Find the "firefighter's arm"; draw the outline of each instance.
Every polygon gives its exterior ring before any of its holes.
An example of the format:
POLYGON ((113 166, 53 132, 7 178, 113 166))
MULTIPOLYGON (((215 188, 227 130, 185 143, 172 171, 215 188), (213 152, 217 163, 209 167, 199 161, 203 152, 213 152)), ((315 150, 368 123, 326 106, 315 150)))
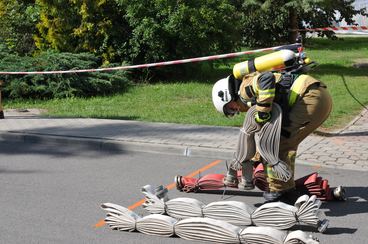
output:
POLYGON ((257 112, 255 116, 255 118, 256 122, 260 123, 264 123, 270 120, 271 116, 272 104, 275 97, 275 84, 276 80, 274 74, 270 72, 265 72, 258 76, 256 82, 257 83, 253 85, 257 85, 258 92, 256 107, 257 112))

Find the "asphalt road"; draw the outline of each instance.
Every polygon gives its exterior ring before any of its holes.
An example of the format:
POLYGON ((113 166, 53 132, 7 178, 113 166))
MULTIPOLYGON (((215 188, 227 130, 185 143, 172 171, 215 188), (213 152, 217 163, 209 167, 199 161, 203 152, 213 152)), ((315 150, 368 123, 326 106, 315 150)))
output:
MULTIPOLYGON (((215 159, 173 156, 174 155, 105 151, 97 151, 82 144, 63 147, 51 145, 0 142, 0 243, 139 243, 191 243, 177 238, 165 238, 146 236, 136 232, 132 233, 113 231, 106 226, 95 227, 106 214, 99 208, 102 202, 111 202, 127 207, 144 198, 139 189, 145 184, 166 185, 172 183, 175 174, 186 175, 214 161, 215 159)), ((322 176, 329 179, 331 187, 341 184, 347 187, 348 202, 329 202, 321 205, 330 221, 330 228, 326 234, 312 233, 323 243, 351 243, 360 244, 367 243, 368 235, 368 172, 350 171, 297 165, 297 177, 317 170, 322 176)), ((169 198, 183 196, 196 198, 206 203, 222 199, 222 195, 210 194, 185 194, 173 189, 169 191, 169 198)), ((225 199, 237 200, 258 206, 264 201, 260 192, 256 191, 244 196, 225 195, 225 199)), ((223 173, 225 170, 224 161, 216 166, 202 173, 223 173)), ((133 211, 142 215, 148 214, 139 206, 133 211)), ((304 231, 315 232, 315 228, 303 227, 304 231)))

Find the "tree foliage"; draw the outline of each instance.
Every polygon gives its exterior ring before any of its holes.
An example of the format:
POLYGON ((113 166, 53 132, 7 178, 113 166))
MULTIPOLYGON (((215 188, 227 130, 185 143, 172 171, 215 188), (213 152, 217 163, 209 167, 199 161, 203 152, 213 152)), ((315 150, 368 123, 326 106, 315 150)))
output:
MULTIPOLYGON (((107 72, 73 73, 66 74, 26 75, 1 75, 0 79, 6 82, 3 89, 5 97, 18 98, 46 99, 55 98, 72 97, 76 96, 81 97, 88 97, 100 95, 105 95, 123 91, 128 87, 130 83, 125 71, 115 71, 111 73, 107 72)), ((98 68, 101 62, 100 58, 88 53, 81 53, 77 54, 69 53, 45 52, 33 57, 20 57, 17 55, 8 55, 0 59, 0 70, 5 71, 23 70, 30 71, 70 70, 75 69, 91 69, 98 68)))
POLYGON ((33 35, 36 31, 36 25, 38 21, 38 8, 34 4, 34 0, 0 0, 0 49, 5 51, 14 52, 18 54, 25 55, 33 52, 35 48, 33 37, 33 35))
POLYGON ((234 7, 229 0, 185 1, 153 0, 140 1, 136 0, 101 0, 97 1, 83 0, 79 1, 73 0, 54 1, 50 0, 36 0, 41 8, 41 20, 38 26, 41 35, 37 39, 37 46, 41 49, 53 48, 57 50, 74 52, 89 51, 101 55, 108 61, 125 60, 132 63, 150 62, 232 50, 239 45, 240 35, 238 31, 239 19, 234 7), (68 8, 62 7, 68 4, 68 8))
POLYGON ((159 0, 148 0, 144 1, 136 0, 118 0, 120 4, 127 11, 126 16, 129 24, 133 30, 131 38, 129 41, 130 48, 130 57, 135 62, 147 62, 197 56, 229 51, 239 46, 240 36, 239 30, 240 16, 230 1, 224 0, 211 0, 201 1, 193 0, 181 1, 159 0))
MULTIPOLYGON (((334 26, 342 20, 346 21, 349 26, 355 24, 353 17, 358 14, 366 15, 365 9, 359 10, 355 10, 353 6, 354 0, 267 0, 263 1, 257 0, 249 0, 243 2, 242 8, 243 10, 243 30, 244 44, 251 46, 255 46, 259 45, 264 46, 295 41, 296 33, 290 30, 297 29, 302 29, 306 27, 312 28, 334 26)), ((334 36, 334 32, 322 32, 318 35, 331 37, 334 36)))
POLYGON ((46 50, 50 48, 60 51, 67 52, 90 52, 103 57, 106 62, 114 62, 121 59, 124 55, 124 48, 129 37, 130 30, 124 18, 124 12, 117 5, 114 0, 100 0, 96 1, 86 0, 61 0, 57 1, 49 0, 36 0, 41 10, 40 17, 40 21, 37 26, 40 33, 36 39, 37 47, 42 50, 46 50))
MULTIPOLYGON (((353 16, 357 14, 366 14, 364 10, 355 10, 352 5, 353 0, 190 0, 183 1, 161 0, 0 0, 0 59, 5 63, 8 53, 16 53, 20 55, 34 55, 35 61, 40 57, 45 58, 42 53, 51 50, 65 54, 58 56, 64 63, 66 53, 70 54, 72 60, 79 59, 72 54, 88 52, 101 59, 103 64, 122 63, 139 64, 195 57, 236 51, 245 46, 269 46, 294 42, 296 33, 289 30, 298 28, 331 26, 343 19, 349 24, 354 24, 353 16)), ((168 67, 164 69, 153 69, 155 73, 171 71, 168 67)), ((176 66, 170 69, 176 73, 184 66, 176 66)), ((12 61, 26 64, 15 55, 12 61)), ((332 32, 323 32, 322 35, 333 36, 332 32)), ((27 67, 13 65, 14 70, 27 67)), ((69 90, 66 94, 76 94, 69 90)), ((192 65, 191 73, 196 72, 192 65)), ((71 68, 85 67, 75 65, 71 68)), ((41 69, 47 66, 35 66, 41 69)), ((29 62, 26 56, 24 62, 29 62)), ((48 92, 45 96, 50 96, 48 92)))
MULTIPOLYGON (((353 16, 357 14, 365 14, 365 10, 355 10, 352 4, 355 0, 211 0, 199 1, 193 0, 181 1, 159 0, 56 0, 0 0, 0 32, 1 48, 7 48, 21 54, 28 54, 34 50, 33 33, 36 33, 35 42, 38 49, 44 51, 50 49, 65 52, 90 52, 102 57, 107 62, 126 61, 132 63, 150 62, 216 53, 239 49, 241 40, 248 46, 264 46, 293 41, 296 34, 289 29, 308 27, 319 27, 330 26, 344 19, 348 25, 354 24, 353 16)), ((321 34, 331 36, 331 32, 325 32, 321 34)))

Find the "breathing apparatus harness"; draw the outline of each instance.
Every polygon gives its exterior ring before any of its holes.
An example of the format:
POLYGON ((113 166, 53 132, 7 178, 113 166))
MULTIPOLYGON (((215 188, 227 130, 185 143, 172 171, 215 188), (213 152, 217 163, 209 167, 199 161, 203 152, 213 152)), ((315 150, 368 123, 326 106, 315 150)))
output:
MULTIPOLYGON (((289 98, 290 100, 290 95, 292 86, 299 76, 308 72, 315 67, 316 67, 317 63, 308 59, 303 51, 303 48, 298 48, 298 53, 296 61, 292 66, 288 67, 283 71, 281 72, 281 76, 280 81, 276 83, 276 94, 274 102, 278 103, 282 108, 283 119, 282 123, 284 127, 290 124, 289 115, 291 108, 289 98)), ((288 136, 289 135, 283 135, 288 136)))
POLYGON ((251 73, 258 71, 269 71, 273 73, 280 73, 280 77, 278 81, 275 85, 276 90, 274 102, 278 104, 282 107, 283 120, 282 122, 283 126, 287 126, 290 123, 288 115, 291 109, 292 105, 289 100, 292 87, 294 83, 298 78, 301 75, 306 73, 316 66, 317 64, 306 57, 302 47, 296 49, 279 50, 277 53, 261 56, 261 57, 237 64, 234 68, 234 75, 231 76, 233 80, 229 80, 229 89, 235 100, 239 99, 244 104, 250 107, 257 104, 255 95, 250 100, 246 100, 237 94, 236 91, 239 91, 239 88, 242 81, 240 77, 244 74, 251 73), (271 64, 280 65, 279 68, 272 68, 271 64), (269 64, 265 64, 266 61, 269 64))
POLYGON ((236 99, 240 97, 239 96, 237 92, 239 89, 242 82, 242 80, 236 79, 232 73, 229 77, 229 91, 230 95, 235 99, 232 100, 238 100, 236 99))

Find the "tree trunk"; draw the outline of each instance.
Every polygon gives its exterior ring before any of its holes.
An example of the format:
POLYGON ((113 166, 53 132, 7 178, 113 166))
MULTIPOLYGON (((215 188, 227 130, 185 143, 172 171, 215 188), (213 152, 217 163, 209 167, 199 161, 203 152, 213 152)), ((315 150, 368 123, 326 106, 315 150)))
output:
POLYGON ((289 42, 291 43, 295 43, 297 39, 298 35, 298 30, 297 32, 298 26, 298 18, 297 13, 295 9, 290 9, 289 12, 289 27, 290 31, 289 36, 289 42))

